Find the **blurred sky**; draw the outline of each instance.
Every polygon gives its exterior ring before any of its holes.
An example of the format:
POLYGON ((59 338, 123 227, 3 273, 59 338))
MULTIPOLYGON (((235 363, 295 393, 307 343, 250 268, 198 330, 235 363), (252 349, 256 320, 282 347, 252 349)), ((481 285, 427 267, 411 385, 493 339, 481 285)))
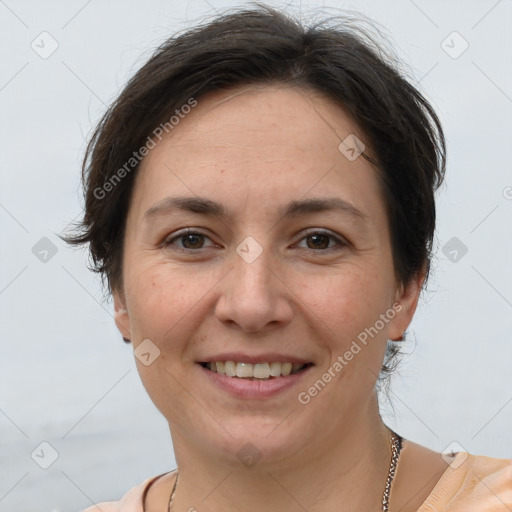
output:
MULTIPOLYGON (((4 241, 0 246, 0 510, 49 511, 77 510, 99 501, 117 498, 146 478, 175 467, 167 425, 147 396, 137 374, 130 345, 124 344, 114 325, 111 303, 103 300, 100 279, 87 269, 87 253, 66 247, 56 236, 81 213, 80 166, 87 138, 104 111, 130 77, 166 37, 229 6, 247 6, 248 2, 154 0, 122 1, 79 0, 57 1, 0 0, 0 112, 0 230, 4 241), (42 450, 47 455, 57 451, 58 459, 46 471, 32 459, 42 450), (50 250, 46 261, 40 261, 41 250, 50 250)), ((435 107, 446 130, 448 146, 447 182, 439 196, 436 253, 431 280, 409 332, 408 354, 392 382, 391 405, 382 405, 387 424, 407 438, 441 451, 454 441, 471 453, 512 458, 512 227, 512 0, 500 0, 305 2, 267 2, 310 19, 315 8, 328 6, 327 13, 335 14, 344 9, 358 10, 381 23, 422 90, 435 107)))

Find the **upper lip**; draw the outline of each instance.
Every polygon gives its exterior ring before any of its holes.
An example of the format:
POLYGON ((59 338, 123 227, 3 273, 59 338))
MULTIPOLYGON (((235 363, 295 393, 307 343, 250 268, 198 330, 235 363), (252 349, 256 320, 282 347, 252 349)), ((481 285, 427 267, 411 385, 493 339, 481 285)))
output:
POLYGON ((213 355, 207 356, 197 361, 203 363, 210 362, 221 362, 230 361, 257 364, 255 363, 273 362, 305 364, 312 363, 312 361, 307 359, 301 358, 294 355, 288 355, 274 352, 270 353, 270 352, 258 354, 247 354, 239 352, 226 352, 213 355))

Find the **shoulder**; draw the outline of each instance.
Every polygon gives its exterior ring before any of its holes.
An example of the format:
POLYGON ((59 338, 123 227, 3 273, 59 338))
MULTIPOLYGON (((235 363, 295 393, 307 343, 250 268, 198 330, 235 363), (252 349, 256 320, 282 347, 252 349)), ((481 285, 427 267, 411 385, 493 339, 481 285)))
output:
POLYGON ((459 452, 455 456, 426 500, 417 512, 455 512, 461 510, 477 510, 481 512, 509 512, 512 508, 512 459, 501 459, 471 454, 464 452, 459 452))
POLYGON ((82 511, 83 512, 143 512, 144 508, 143 506, 145 497, 154 482, 164 476, 170 475, 175 472, 171 472, 149 478, 145 480, 125 493, 119 501, 114 501, 98 503, 82 511))

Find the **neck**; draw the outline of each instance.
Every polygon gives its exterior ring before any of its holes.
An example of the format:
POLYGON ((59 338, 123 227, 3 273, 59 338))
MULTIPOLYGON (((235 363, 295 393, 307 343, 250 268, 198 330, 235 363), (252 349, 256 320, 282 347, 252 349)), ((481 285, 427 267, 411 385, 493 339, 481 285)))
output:
POLYGON ((340 502, 343 509, 354 512, 371 510, 380 511, 382 506, 382 498, 391 460, 390 433, 380 418, 376 395, 374 395, 367 408, 355 417, 351 416, 349 424, 331 430, 327 429, 310 441, 297 453, 278 462, 259 463, 251 467, 246 467, 237 460, 224 460, 219 457, 209 457, 192 442, 173 432, 173 443, 179 470, 179 481, 174 501, 173 511, 200 509, 219 510, 226 512, 250 512, 273 509, 289 512, 304 510, 315 512, 340 509, 340 502))

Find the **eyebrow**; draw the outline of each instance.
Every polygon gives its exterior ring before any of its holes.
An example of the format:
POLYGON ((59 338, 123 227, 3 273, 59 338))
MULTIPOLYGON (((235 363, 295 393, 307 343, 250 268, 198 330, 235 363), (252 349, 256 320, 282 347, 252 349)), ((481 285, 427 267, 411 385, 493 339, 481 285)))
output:
MULTIPOLYGON (((228 210, 221 204, 206 198, 197 196, 191 197, 168 197, 160 201, 148 209, 144 215, 145 219, 160 215, 168 214, 176 210, 194 213, 209 216, 215 216, 225 220, 230 217, 228 210)), ((367 216, 352 204, 338 197, 329 197, 327 198, 314 198, 292 201, 280 209, 277 217, 292 217, 303 216, 315 213, 329 211, 337 211, 362 220, 367 220, 367 216)))

